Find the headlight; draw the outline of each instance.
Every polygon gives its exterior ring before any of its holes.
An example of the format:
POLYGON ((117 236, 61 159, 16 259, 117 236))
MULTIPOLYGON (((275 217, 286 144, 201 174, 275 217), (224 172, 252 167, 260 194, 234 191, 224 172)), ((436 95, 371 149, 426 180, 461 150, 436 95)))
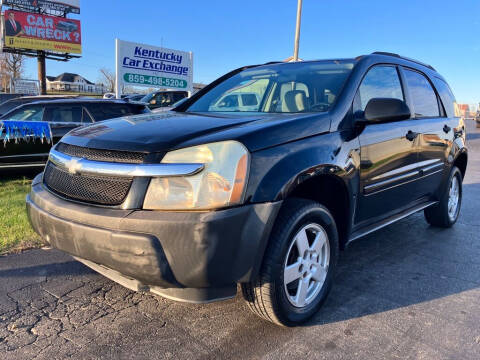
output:
POLYGON ((151 180, 144 202, 144 209, 157 210, 198 210, 215 209, 243 203, 249 165, 249 154, 246 148, 240 143, 236 141, 223 141, 177 150, 167 153, 161 163, 201 163, 205 165, 204 169, 199 173, 192 176, 155 178, 151 180))

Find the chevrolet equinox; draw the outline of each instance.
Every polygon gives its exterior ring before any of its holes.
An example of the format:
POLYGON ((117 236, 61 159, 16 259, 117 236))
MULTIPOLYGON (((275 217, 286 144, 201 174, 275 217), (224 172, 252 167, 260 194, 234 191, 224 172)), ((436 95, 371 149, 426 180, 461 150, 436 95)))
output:
POLYGON ((35 178, 26 204, 32 226, 52 247, 62 250, 107 277, 133 290, 151 292, 174 300, 201 303, 233 298, 240 283, 244 298, 254 313, 279 325, 294 326, 306 321, 320 308, 331 288, 340 250, 352 241, 423 209, 429 225, 447 228, 456 222, 460 212, 463 180, 467 164, 464 122, 457 116, 455 99, 445 79, 431 66, 391 53, 375 53, 351 59, 274 63, 244 67, 224 75, 169 112, 124 117, 72 130, 51 151, 44 172, 35 178), (254 105, 219 108, 216 103, 226 95, 255 94, 258 100, 254 105))

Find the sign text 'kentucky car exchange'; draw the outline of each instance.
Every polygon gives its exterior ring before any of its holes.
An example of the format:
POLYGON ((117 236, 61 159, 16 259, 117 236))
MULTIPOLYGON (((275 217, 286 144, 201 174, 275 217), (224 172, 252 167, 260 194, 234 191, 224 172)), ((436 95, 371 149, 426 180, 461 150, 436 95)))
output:
POLYGON ((175 89, 193 90, 193 69, 192 54, 188 52, 163 48, 117 40, 117 78, 121 83, 139 86, 156 87, 175 89))
POLYGON ((71 19, 46 15, 7 10, 4 16, 5 42, 5 47, 39 50, 50 50, 58 52, 73 53, 81 53, 81 28, 80 21, 71 19))

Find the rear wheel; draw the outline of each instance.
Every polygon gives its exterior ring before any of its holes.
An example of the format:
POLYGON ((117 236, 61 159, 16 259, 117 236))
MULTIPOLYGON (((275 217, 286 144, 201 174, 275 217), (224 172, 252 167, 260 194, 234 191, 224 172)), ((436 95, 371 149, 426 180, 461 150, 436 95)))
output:
POLYGON ((306 321, 317 312, 326 298, 331 286, 338 256, 338 236, 335 222, 328 209, 316 202, 303 199, 289 199, 285 203, 278 217, 270 238, 269 244, 266 250, 261 270, 256 281, 242 285, 242 290, 244 297, 252 311, 264 319, 280 325, 294 326, 306 321))
POLYGON ((453 226, 458 219, 461 207, 462 197, 462 175, 459 169, 454 166, 451 171, 445 191, 440 201, 437 205, 428 208, 424 210, 425 217, 428 223, 434 226, 447 228, 453 226))

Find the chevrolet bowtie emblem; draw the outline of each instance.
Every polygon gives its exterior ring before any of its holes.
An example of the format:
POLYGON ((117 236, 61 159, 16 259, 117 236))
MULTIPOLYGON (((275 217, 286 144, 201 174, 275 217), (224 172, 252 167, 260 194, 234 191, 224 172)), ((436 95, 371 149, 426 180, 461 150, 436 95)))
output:
POLYGON ((65 165, 67 169, 70 174, 77 174, 79 170, 80 170, 82 166, 80 162, 81 159, 72 159, 65 163, 65 165))

